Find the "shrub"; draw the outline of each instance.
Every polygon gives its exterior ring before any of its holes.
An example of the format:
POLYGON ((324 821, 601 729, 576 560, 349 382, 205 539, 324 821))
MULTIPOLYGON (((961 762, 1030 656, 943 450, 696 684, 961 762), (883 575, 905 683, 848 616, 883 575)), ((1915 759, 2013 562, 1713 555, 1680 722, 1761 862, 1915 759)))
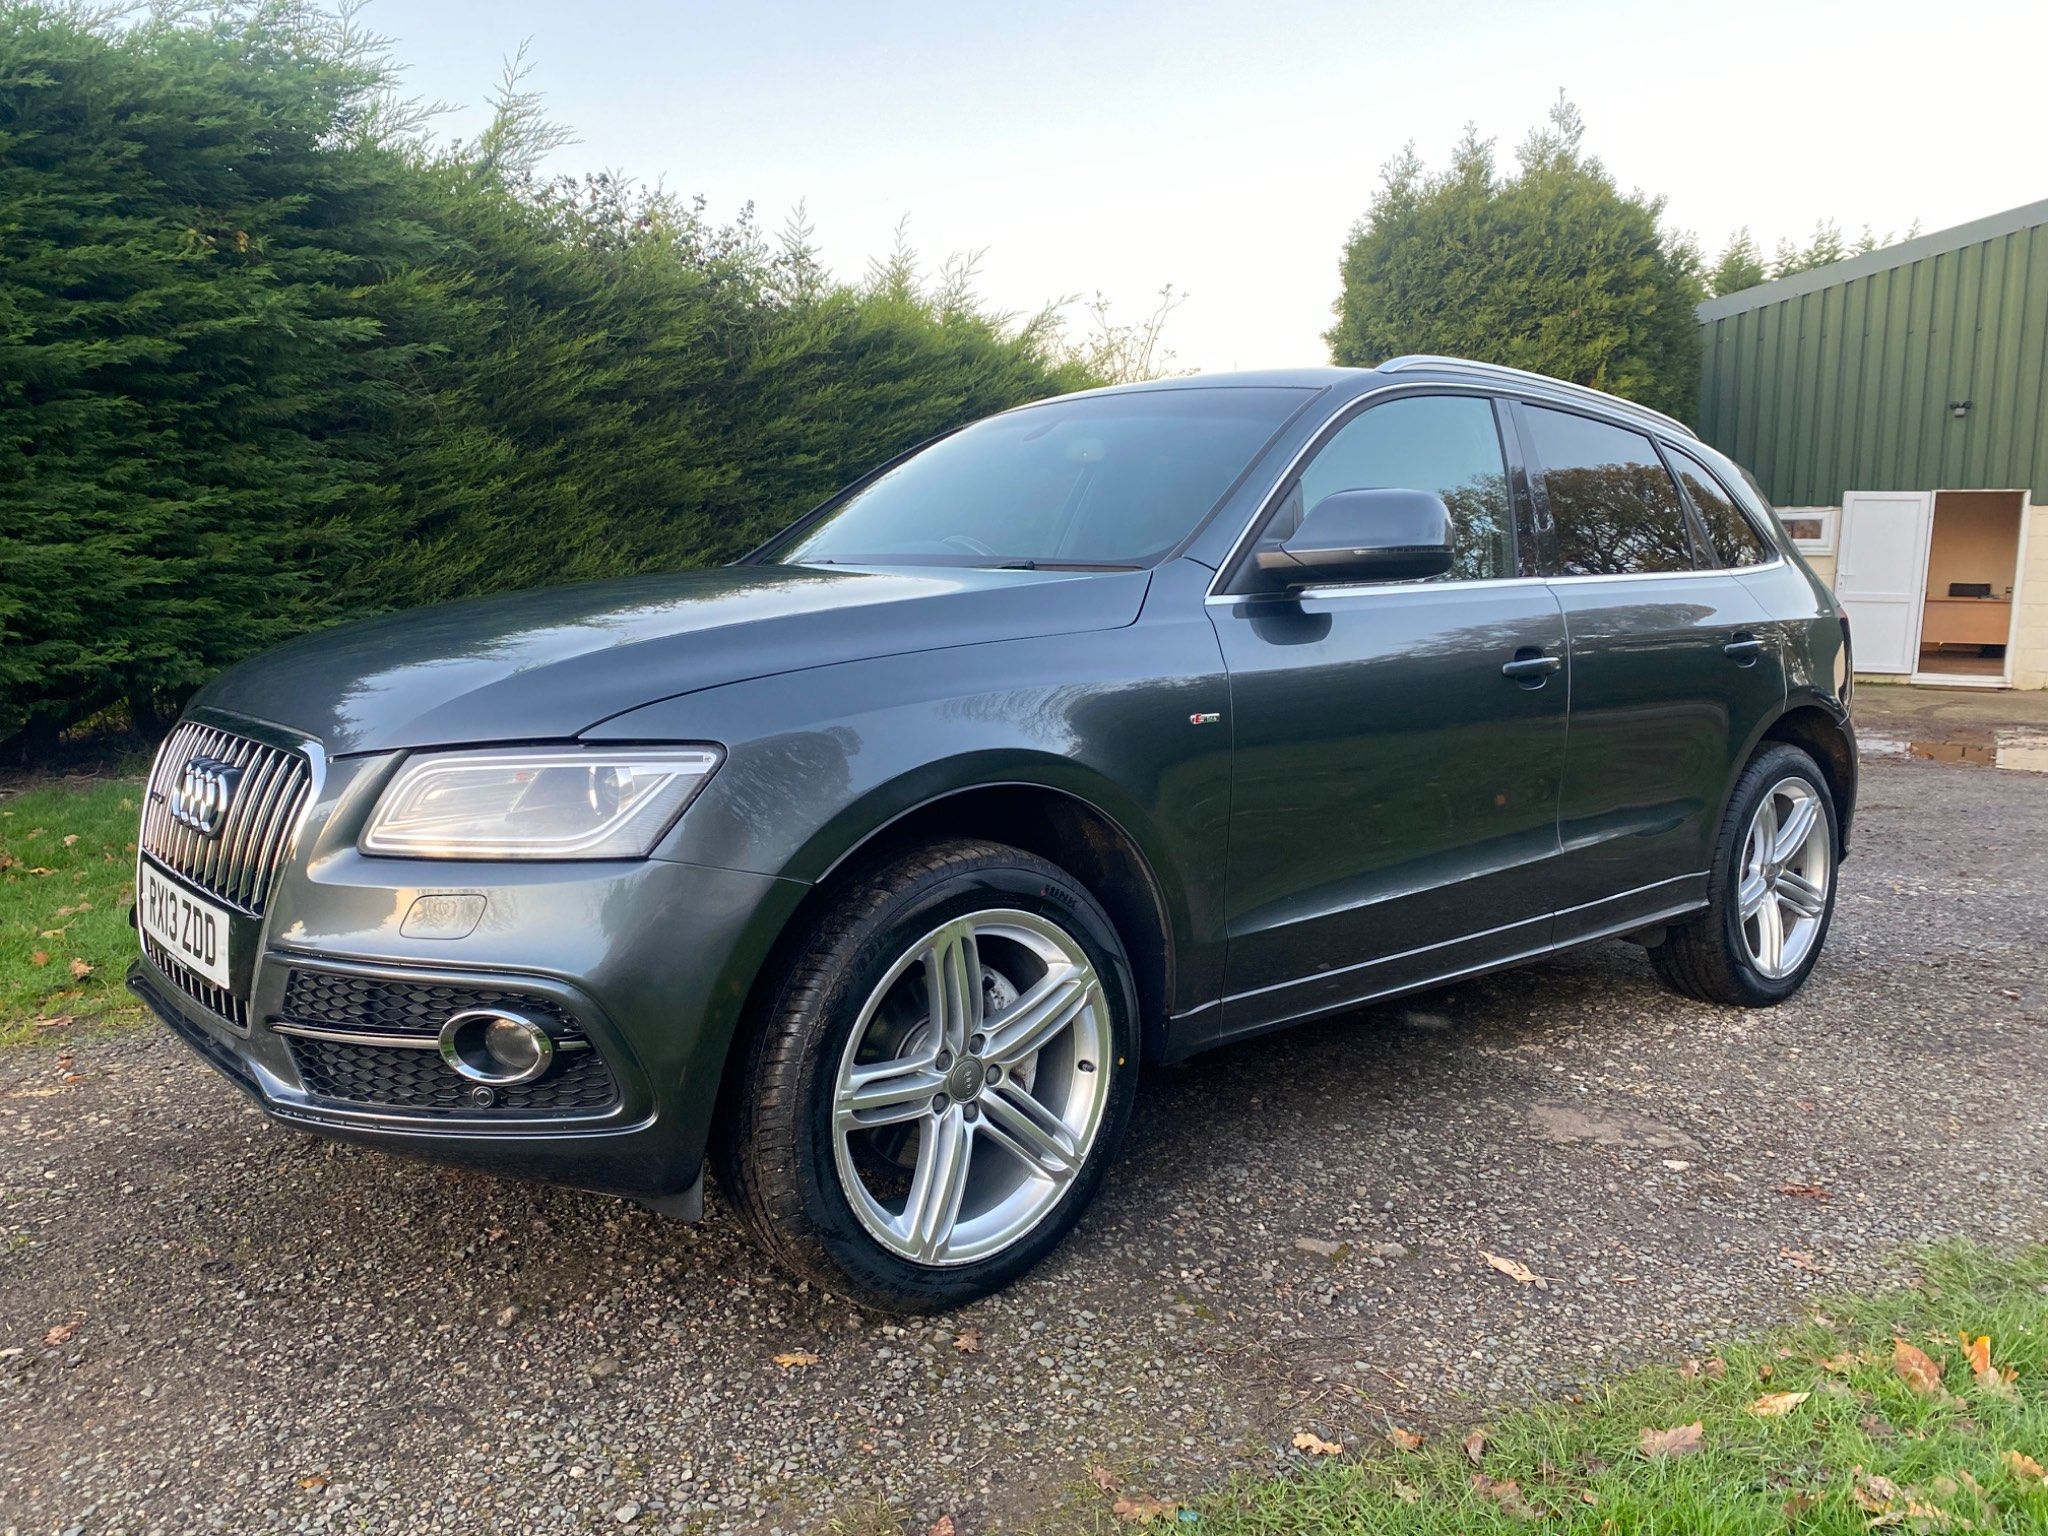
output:
POLYGON ((388 58, 345 20, 290 3, 232 5, 206 23, 99 24, 42 5, 0 4, 0 739, 34 751, 67 725, 121 705, 146 729, 218 668, 288 635, 346 616, 473 593, 730 559, 865 467, 969 418, 1091 381, 1060 359, 1045 316, 1020 328, 979 310, 960 282, 923 286, 906 255, 854 286, 821 272, 800 227, 774 245, 747 218, 720 228, 693 205, 604 178, 540 183, 526 169, 547 138, 511 79, 495 126, 472 144, 432 145, 394 97, 388 58))

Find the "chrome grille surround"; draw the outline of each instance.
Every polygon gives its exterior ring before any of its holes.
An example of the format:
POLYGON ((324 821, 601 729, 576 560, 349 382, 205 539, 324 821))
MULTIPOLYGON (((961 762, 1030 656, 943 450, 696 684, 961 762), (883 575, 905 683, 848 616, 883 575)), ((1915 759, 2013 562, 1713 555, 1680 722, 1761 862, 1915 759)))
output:
POLYGON ((188 718, 167 737, 152 769, 145 794, 139 842, 143 853, 166 869, 247 916, 261 917, 315 788, 314 762, 308 752, 188 718), (205 834, 173 818, 169 797, 193 759, 204 759, 236 771, 234 794, 212 835, 205 834))

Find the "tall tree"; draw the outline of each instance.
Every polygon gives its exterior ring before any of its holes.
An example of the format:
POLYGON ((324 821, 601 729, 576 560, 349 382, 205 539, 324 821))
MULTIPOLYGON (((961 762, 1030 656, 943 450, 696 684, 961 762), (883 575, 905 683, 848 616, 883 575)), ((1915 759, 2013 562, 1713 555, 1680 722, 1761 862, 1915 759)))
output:
POLYGON ((1411 146, 1385 166, 1382 185, 1344 248, 1337 321, 1325 336, 1339 364, 1365 365, 1402 352, 1439 352, 1522 367, 1615 392, 1683 418, 1696 403, 1700 345, 1692 309, 1705 290, 1693 246, 1660 230, 1663 200, 1621 191, 1601 163, 1583 150, 1584 126, 1576 107, 1562 99, 1518 150, 1516 168, 1505 176, 1496 170, 1492 144, 1468 130, 1444 172, 1429 173, 1411 146))
POLYGON ((1714 266, 1707 275, 1708 289, 1715 295, 1725 295, 1760 284, 1768 279, 1771 274, 1749 229, 1745 226, 1733 235, 1714 266))

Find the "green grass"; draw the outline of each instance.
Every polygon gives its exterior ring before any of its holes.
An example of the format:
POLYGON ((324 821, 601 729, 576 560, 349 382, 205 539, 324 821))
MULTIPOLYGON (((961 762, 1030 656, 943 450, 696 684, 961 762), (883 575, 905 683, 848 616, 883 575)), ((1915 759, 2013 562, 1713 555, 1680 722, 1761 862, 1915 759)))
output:
POLYGON ((53 782, 0 798, 0 1046, 48 1036, 72 1023, 134 1013, 121 981, 135 944, 130 924, 140 781, 116 778, 79 785, 53 782))
POLYGON ((1529 1531, 1596 1536, 1654 1532, 1705 1536, 1886 1531, 2048 1531, 2048 1484, 2010 1453, 2048 1464, 2048 1247, 2036 1246, 2001 1260, 1964 1246, 1923 1255, 1917 1283, 1905 1289, 1829 1303, 1801 1327, 1727 1348, 1687 1369, 1647 1369, 1616 1378, 1579 1400, 1518 1411, 1488 1422, 1476 1467, 1452 1430, 1428 1436, 1419 1450, 1402 1452, 1383 1439, 1305 1464, 1295 1476, 1243 1481, 1158 1519, 1213 1536, 1400 1536, 1529 1531), (1643 1432, 1700 1425, 1698 1451, 1654 1460, 1641 1449, 1643 1432), (1914 1389, 1894 1359, 1901 1338, 1944 1368, 1934 1394, 1914 1389), (1960 1334, 1988 1335, 1995 1368, 2017 1372, 2010 1383, 1987 1385, 1974 1379, 1960 1334), (1758 1417, 1750 1408, 1766 1393, 1810 1394, 1781 1417, 1758 1417))

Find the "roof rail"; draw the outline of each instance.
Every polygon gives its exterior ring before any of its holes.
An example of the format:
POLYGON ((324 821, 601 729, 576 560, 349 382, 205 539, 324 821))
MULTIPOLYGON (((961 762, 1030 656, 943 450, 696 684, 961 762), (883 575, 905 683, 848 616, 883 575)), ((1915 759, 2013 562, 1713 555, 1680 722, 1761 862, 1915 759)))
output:
POLYGON ((1390 373, 1426 368, 1436 368, 1471 372, 1544 390, 1563 397, 1583 399, 1642 418, 1697 441, 1697 434, 1692 428, 1665 414, 1609 393, 1519 368, 1434 354, 1407 354, 1376 364, 1375 372, 1390 373))

